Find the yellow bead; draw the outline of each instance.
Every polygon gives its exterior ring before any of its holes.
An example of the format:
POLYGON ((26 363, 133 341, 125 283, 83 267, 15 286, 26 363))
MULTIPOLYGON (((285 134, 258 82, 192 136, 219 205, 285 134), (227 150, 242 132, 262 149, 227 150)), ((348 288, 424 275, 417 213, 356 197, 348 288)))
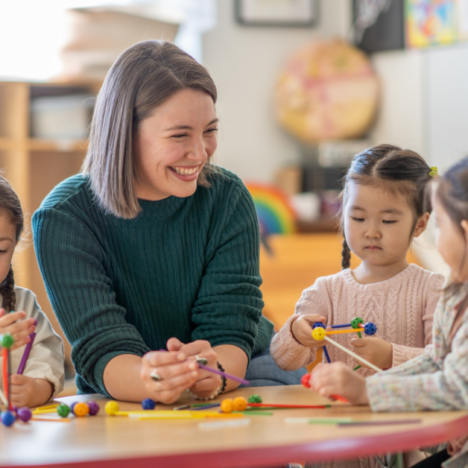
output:
POLYGON ((231 413, 233 410, 233 400, 231 399, 224 399, 221 404, 221 412, 226 413, 231 413))
POLYGON ((109 401, 105 406, 105 412, 109 415, 113 416, 120 410, 119 405, 116 401, 109 401))
POLYGON ((316 327, 312 332, 312 336, 315 340, 319 341, 323 340, 326 335, 326 330, 320 327, 316 327))
POLYGON ((234 398, 232 406, 234 411, 244 411, 247 407, 247 402, 245 398, 241 397, 234 398))

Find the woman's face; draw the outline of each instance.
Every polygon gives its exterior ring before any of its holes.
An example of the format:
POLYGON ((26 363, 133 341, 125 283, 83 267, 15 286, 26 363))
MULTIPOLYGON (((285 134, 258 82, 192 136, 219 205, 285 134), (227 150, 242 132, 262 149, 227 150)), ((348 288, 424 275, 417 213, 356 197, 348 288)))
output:
POLYGON ((137 198, 154 201, 161 200, 170 196, 183 198, 193 195, 197 187, 197 180, 203 167, 216 150, 217 144, 217 118, 214 104, 212 98, 207 94, 201 91, 190 89, 184 89, 173 95, 153 112, 149 117, 142 121, 136 137, 134 152, 136 171, 135 189, 137 198))

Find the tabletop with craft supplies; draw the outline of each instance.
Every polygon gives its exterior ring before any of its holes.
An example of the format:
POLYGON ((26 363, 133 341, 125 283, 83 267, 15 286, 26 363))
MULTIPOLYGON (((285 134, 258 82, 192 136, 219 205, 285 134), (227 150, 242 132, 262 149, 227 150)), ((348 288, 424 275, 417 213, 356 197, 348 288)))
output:
POLYGON ((301 386, 270 387, 242 388, 208 402, 192 400, 185 393, 176 404, 167 406, 145 400, 142 404, 117 402, 95 395, 65 397, 33 411, 24 417, 28 422, 17 420, 9 426, 0 425, 0 466, 64 466, 69 464, 74 467, 89 466, 105 468, 165 466, 170 467, 188 466, 193 467, 280 466, 289 462, 304 460, 322 461, 408 450, 440 443, 467 434, 468 412, 372 413, 369 407, 357 407, 341 402, 328 400, 301 386))

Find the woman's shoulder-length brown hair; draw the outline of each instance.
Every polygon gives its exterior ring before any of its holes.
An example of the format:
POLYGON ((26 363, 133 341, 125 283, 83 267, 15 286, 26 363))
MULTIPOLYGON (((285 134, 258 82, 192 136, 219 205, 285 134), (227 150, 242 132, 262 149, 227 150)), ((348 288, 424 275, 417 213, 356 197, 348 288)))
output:
MULTIPOLYGON (((135 135, 141 122, 166 100, 180 90, 190 88, 206 92, 216 104, 217 94, 216 86, 205 68, 176 46, 165 41, 149 40, 135 44, 123 52, 117 59, 108 73, 98 96, 91 125, 88 151, 82 167, 82 173, 89 176, 92 191, 99 206, 106 212, 122 218, 130 219, 136 217, 141 210, 135 191, 134 180, 133 144, 135 135)), ((214 169, 208 160, 198 179, 198 185, 209 186, 207 175, 214 169)))

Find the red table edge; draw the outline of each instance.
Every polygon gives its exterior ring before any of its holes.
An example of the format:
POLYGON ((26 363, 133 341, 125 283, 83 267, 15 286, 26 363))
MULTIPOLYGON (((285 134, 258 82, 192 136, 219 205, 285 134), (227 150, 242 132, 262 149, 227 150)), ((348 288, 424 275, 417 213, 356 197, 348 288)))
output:
POLYGON ((461 436, 468 435, 468 415, 450 422, 382 435, 358 437, 351 437, 281 446, 267 446, 250 449, 242 449, 189 453, 185 453, 178 455, 168 455, 133 458, 108 459, 63 463, 56 463, 32 465, 0 465, 3 468, 30 468, 34 466, 45 468, 127 468, 131 467, 146 468, 162 467, 167 468, 179 468, 184 465, 193 468, 215 468, 280 466, 284 464, 298 460, 309 460, 317 463, 332 460, 350 459, 385 453, 390 453, 413 450, 418 447, 428 447, 432 445, 436 445, 461 436))

